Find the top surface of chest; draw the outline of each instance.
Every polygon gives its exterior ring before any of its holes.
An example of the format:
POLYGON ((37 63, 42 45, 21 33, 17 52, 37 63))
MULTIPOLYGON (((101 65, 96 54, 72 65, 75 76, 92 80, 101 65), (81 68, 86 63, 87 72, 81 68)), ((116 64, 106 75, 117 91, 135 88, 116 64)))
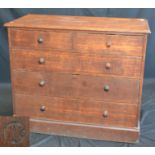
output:
POLYGON ((10 22, 6 23, 5 26, 9 27, 32 28, 51 29, 57 29, 76 30, 82 30, 95 31, 110 32, 129 33, 138 33, 142 34, 145 33, 149 33, 150 31, 147 20, 143 19, 139 19, 119 18, 112 18, 100 17, 72 16, 68 16, 48 15, 40 15, 30 14, 10 22))

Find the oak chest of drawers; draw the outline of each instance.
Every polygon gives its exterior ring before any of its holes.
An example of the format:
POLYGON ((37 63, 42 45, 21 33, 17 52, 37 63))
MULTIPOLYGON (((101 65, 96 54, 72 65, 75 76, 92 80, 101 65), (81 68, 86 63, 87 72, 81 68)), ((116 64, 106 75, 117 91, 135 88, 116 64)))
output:
POLYGON ((35 132, 86 138, 128 142, 136 142, 139 137, 140 129, 139 125, 141 100, 146 47, 147 35, 150 31, 147 21, 143 19, 131 19, 92 17, 64 16, 37 15, 31 14, 5 24, 8 28, 10 54, 13 103, 14 115, 30 116, 31 131, 35 132))

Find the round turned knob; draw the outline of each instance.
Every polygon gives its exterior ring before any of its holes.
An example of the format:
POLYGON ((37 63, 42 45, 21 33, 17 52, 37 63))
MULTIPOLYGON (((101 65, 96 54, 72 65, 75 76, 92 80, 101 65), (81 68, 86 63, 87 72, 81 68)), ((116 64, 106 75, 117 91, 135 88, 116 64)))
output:
POLYGON ((42 79, 39 83, 39 84, 42 88, 45 84, 45 81, 43 80, 42 79))
POLYGON ((106 43, 106 45, 108 48, 111 47, 112 43, 111 40, 108 40, 106 43))
POLYGON ((40 64, 44 64, 45 63, 45 59, 44 58, 40 58, 39 61, 40 64))
POLYGON ((41 37, 38 38, 38 43, 41 43, 39 44, 43 43, 43 38, 41 37))
POLYGON ((106 63, 105 65, 106 69, 110 69, 111 68, 111 64, 110 63, 106 63))
POLYGON ((110 87, 107 85, 104 86, 104 91, 109 91, 110 87))
POLYGON ((108 111, 106 109, 103 113, 103 117, 106 118, 108 117, 108 111))
POLYGON ((40 111, 43 112, 47 109, 46 108, 45 106, 41 106, 40 111))

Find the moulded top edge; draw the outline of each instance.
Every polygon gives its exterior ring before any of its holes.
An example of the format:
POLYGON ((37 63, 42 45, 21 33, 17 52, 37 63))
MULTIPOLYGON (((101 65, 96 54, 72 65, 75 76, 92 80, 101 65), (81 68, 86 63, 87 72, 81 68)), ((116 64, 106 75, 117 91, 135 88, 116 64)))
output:
POLYGON ((111 32, 130 33, 151 33, 148 22, 146 19, 131 18, 120 18, 104 17, 100 17, 80 16, 74 16, 46 15, 33 14, 29 14, 9 22, 4 25, 4 26, 9 27, 29 28, 54 29, 58 29, 75 30, 79 30, 98 31, 111 32))

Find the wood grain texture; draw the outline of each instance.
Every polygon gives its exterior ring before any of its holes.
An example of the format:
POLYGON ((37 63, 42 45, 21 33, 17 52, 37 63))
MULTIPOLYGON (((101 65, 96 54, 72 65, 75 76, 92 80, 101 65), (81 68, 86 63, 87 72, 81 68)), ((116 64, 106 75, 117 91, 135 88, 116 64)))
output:
POLYGON ((26 16, 6 24, 9 30, 9 45, 10 51, 11 73, 14 115, 23 115, 31 117, 31 131, 43 133, 64 135, 68 136, 117 141, 130 142, 137 142, 139 135, 139 121, 142 91, 144 67, 146 49, 147 35, 150 31, 147 21, 142 19, 130 19, 91 17, 31 15, 26 16))
POLYGON ((53 51, 45 51, 27 50, 23 50, 17 49, 19 50, 13 50, 11 51, 12 59, 12 69, 15 70, 35 71, 37 72, 41 71, 46 72, 60 72, 83 73, 96 75, 98 74, 105 75, 124 76, 128 77, 139 78, 140 76, 142 59, 138 58, 124 57, 119 57, 106 55, 103 57, 99 57, 95 55, 89 56, 91 55, 84 55, 76 53, 72 53, 68 51, 64 52, 58 51, 51 50, 53 51), (45 62, 42 64, 38 63, 41 58, 43 58, 45 62), (110 64, 110 68, 107 68, 107 64, 110 64))
POLYGON ((31 49, 35 48, 40 49, 44 48, 55 49, 61 49, 65 50, 66 49, 70 49, 72 48, 72 44, 70 44, 72 40, 72 32, 60 31, 43 31, 45 30, 36 31, 15 29, 11 29, 10 33, 11 37, 10 40, 11 44, 11 48, 26 48, 31 49), (42 43, 40 43, 37 41, 41 38, 42 39, 42 43))
POLYGON ((144 51, 143 60, 141 66, 141 74, 140 79, 141 77, 140 82, 140 88, 139 99, 138 110, 137 115, 138 113, 137 117, 139 121, 140 119, 141 111, 142 97, 143 85, 144 75, 145 61, 146 53, 147 41, 147 37, 149 36, 145 35, 144 38, 143 51, 144 51))
POLYGON ((81 100, 73 98, 69 98, 47 97, 42 97, 44 96, 39 97, 28 95, 16 94, 15 96, 16 110, 16 115, 20 115, 29 116, 32 118, 37 118, 66 121, 73 122, 91 124, 96 124, 112 126, 123 127, 136 127, 137 125, 137 121, 136 117, 137 113, 137 105, 135 104, 117 103, 98 101, 92 100, 94 99, 89 99, 81 100), (108 115, 107 117, 103 117, 104 111, 108 111, 108 115), (45 111, 41 111, 40 108, 45 105, 45 111), (22 110, 24 107, 24 111, 22 110))
POLYGON ((50 29, 58 29, 75 30, 94 31, 114 32, 116 33, 150 33, 150 31, 147 20, 145 19, 135 19, 123 18, 95 17, 72 16, 44 15, 30 14, 16 20, 6 23, 5 26, 9 27, 28 28, 32 28, 39 29, 37 28, 50 29))
POLYGON ((137 101, 139 96, 139 82, 138 80, 122 78, 108 77, 101 77, 85 75, 80 75, 65 73, 45 73, 37 72, 39 73, 34 72, 16 71, 14 71, 13 74, 14 85, 16 89, 15 92, 20 93, 48 96, 65 97, 86 98, 94 98, 97 100, 102 100, 120 102, 120 101, 129 102, 133 103, 137 101), (39 84, 43 79, 45 81, 45 85, 41 88, 39 84), (110 88, 109 91, 105 91, 104 88, 107 84, 110 88))
POLYGON ((144 41, 144 37, 142 36, 117 35, 104 34, 100 33, 79 32, 69 31, 51 31, 39 30, 13 29, 11 27, 10 32, 12 37, 10 39, 11 48, 22 49, 20 48, 29 49, 43 49, 41 50, 49 49, 53 49, 62 50, 60 51, 68 50, 72 51, 72 53, 76 52, 84 54, 84 53, 89 54, 95 54, 99 56, 103 56, 104 54, 123 55, 135 56, 142 57, 143 55, 142 45, 144 41), (38 38, 41 38, 43 42, 42 43, 38 43, 38 38))
POLYGON ((86 52, 93 53, 97 53, 101 55, 103 54, 101 53, 108 54, 122 55, 137 56, 141 56, 143 55, 142 46, 144 40, 143 36, 137 36, 119 35, 108 35, 95 33, 85 32, 76 32, 73 42, 73 47, 78 51, 80 51, 84 53, 86 52))
POLYGON ((1 116, 0 119, 0 147, 28 147, 29 145, 29 118, 27 117, 20 116, 16 117, 8 116, 1 116))
POLYGON ((66 123, 63 121, 50 121, 35 119, 31 119, 30 124, 32 132, 42 133, 59 135, 68 136, 72 135, 72 137, 85 138, 90 138, 100 140, 106 140, 122 142, 135 143, 139 138, 139 129, 131 128, 112 128, 104 126, 87 125, 81 124, 70 123, 66 123), (48 129, 47 127, 48 125, 48 129))

